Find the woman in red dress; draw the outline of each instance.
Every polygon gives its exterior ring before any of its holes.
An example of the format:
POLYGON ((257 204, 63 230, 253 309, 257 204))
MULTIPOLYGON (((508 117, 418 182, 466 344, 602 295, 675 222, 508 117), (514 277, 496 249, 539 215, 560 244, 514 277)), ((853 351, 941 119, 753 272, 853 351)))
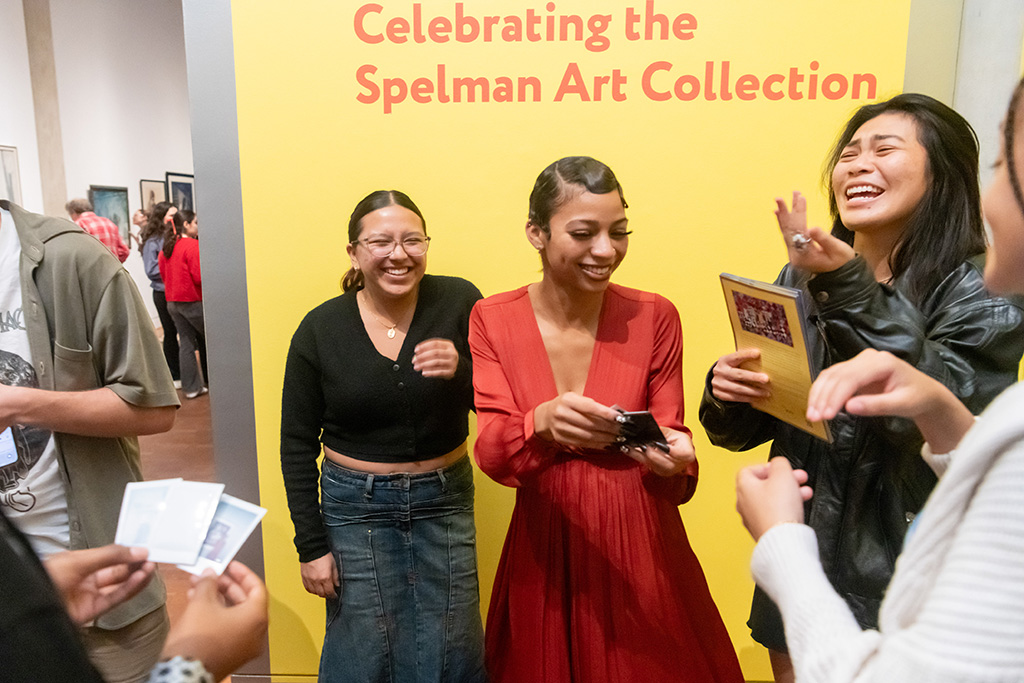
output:
POLYGON ((694 495, 698 471, 689 430, 683 425, 682 342, 678 313, 664 297, 611 284, 609 279, 626 254, 629 232, 621 188, 608 166, 588 157, 570 157, 557 161, 542 172, 531 195, 527 237, 542 257, 542 281, 478 302, 469 324, 479 429, 475 452, 480 468, 498 482, 517 488, 516 503, 496 579, 485 632, 488 670, 496 683, 530 681, 593 683, 631 681, 742 682, 736 655, 688 541, 677 507, 694 495), (654 446, 620 450, 619 409, 652 412, 668 444, 667 453, 654 446))

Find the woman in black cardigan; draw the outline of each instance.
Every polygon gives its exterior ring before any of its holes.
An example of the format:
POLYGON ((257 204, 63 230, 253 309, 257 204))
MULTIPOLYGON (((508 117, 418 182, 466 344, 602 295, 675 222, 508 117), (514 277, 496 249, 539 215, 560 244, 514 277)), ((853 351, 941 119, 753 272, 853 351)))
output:
POLYGON ((317 307, 304 318, 291 342, 284 380, 281 439, 282 466, 305 589, 327 600, 327 629, 320 662, 320 681, 432 680, 485 681, 475 546, 473 470, 467 452, 468 414, 473 407, 472 364, 467 341, 469 313, 481 295, 474 285, 459 278, 425 275, 428 238, 422 214, 410 198, 398 191, 377 191, 360 201, 350 219, 348 251, 352 266, 343 280, 343 294, 317 307), (315 464, 322 449, 324 455, 322 475, 315 464))

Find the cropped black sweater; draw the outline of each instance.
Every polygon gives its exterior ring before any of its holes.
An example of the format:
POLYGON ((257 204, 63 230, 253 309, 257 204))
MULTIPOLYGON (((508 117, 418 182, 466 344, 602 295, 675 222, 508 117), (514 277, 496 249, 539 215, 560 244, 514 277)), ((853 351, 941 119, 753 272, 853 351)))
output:
POLYGON ((322 444, 346 456, 373 462, 398 463, 434 458, 453 450, 468 437, 468 413, 473 407, 472 362, 467 340, 470 311, 481 295, 476 286, 461 278, 425 275, 420 283, 416 310, 398 358, 394 362, 377 352, 360 318, 354 290, 325 302, 306 315, 293 336, 287 359, 282 398, 281 461, 289 508, 296 531, 295 542, 301 562, 308 562, 329 553, 319 505, 319 475, 317 463, 322 444), (432 337, 452 340, 460 356, 456 373, 451 379, 425 378, 411 367, 415 345, 432 337))

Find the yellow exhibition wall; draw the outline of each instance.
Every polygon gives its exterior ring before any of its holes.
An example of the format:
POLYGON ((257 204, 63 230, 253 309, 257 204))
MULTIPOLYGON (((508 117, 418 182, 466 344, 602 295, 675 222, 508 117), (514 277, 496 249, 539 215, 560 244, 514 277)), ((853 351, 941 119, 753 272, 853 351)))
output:
MULTIPOLYGON (((538 172, 557 157, 586 154, 610 164, 624 187, 633 237, 616 282, 664 294, 679 308, 685 336, 686 411, 701 462, 701 486, 681 513, 749 680, 770 679, 766 657, 745 626, 752 586, 747 565, 752 545, 734 510, 733 478, 739 467, 765 459, 766 449, 736 455, 710 446, 696 418, 705 372, 733 344, 717 274, 726 271, 771 281, 786 258, 772 215, 773 199, 799 189, 809 195, 812 219, 824 224, 827 206, 819 185, 822 160, 842 123, 856 106, 900 92, 904 71, 910 0, 860 0, 855 16, 882 18, 857 27, 848 6, 814 0, 687 0, 557 0, 509 0, 337 2, 246 0, 233 3, 239 134, 261 503, 269 509, 263 527, 267 582, 271 591, 271 673, 290 677, 315 673, 323 627, 323 603, 302 590, 278 461, 280 392, 289 337, 306 311, 340 291, 348 213, 372 189, 399 188, 411 195, 425 213, 432 239, 428 270, 469 278, 488 296, 538 279, 539 261, 523 237, 528 196, 538 172), (582 18, 583 38, 559 33, 563 14, 582 18), (452 79, 481 79, 469 90, 452 79)), ((477 515, 482 596, 485 610, 514 495, 478 473, 477 515)))

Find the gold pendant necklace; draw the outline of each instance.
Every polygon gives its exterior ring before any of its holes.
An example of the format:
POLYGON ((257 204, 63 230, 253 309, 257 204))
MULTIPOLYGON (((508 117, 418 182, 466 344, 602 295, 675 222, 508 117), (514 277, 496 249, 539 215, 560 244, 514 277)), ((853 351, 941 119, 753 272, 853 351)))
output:
POLYGON ((380 323, 383 327, 388 328, 386 334, 389 339, 395 339, 396 333, 397 323, 390 325, 384 321, 371 311, 370 311, 375 320, 380 323))
POLYGON ((374 313, 367 304, 367 310, 375 320, 387 329, 386 335, 390 339, 394 339, 396 336, 396 330, 398 323, 392 324, 388 324, 374 313))

